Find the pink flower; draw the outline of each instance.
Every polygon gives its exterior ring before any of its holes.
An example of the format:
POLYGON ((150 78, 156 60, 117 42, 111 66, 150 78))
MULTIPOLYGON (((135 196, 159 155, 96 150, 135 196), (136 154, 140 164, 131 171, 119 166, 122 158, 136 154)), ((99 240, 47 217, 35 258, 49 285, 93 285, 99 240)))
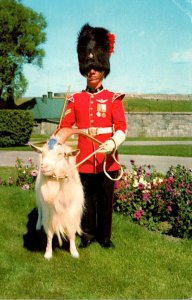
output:
POLYGON ((142 197, 143 195, 143 200, 144 200, 148 201, 150 197, 150 194, 146 192, 144 193, 143 193, 142 197))
POLYGON ((144 210, 138 210, 140 211, 136 211, 134 214, 134 218, 138 220, 140 220, 141 216, 144 214, 144 210))
POLYGON ((143 190, 145 186, 144 185, 143 183, 139 183, 138 188, 139 190, 143 190))
POLYGON ((8 180, 8 185, 13 185, 13 180, 10 176, 8 180))
POLYGON ((32 170, 30 173, 31 176, 36 177, 38 174, 38 170, 32 170))
POLYGON ((172 207, 171 206, 167 206, 168 211, 171 212, 172 211, 172 207))
POLYGON ((185 183, 183 182, 181 183, 179 183, 179 188, 181 188, 185 187, 185 183))
POLYGON ((26 184, 22 186, 22 190, 29 190, 30 188, 31 187, 27 184, 26 184))
POLYGON ((137 174, 140 175, 142 174, 142 166, 139 166, 138 171, 137 169, 137 174))
POLYGON ((119 200, 124 201, 125 200, 125 196, 121 195, 119 196, 119 200))
POLYGON ((170 185, 168 185, 166 190, 168 191, 166 192, 170 192, 172 189, 170 185))

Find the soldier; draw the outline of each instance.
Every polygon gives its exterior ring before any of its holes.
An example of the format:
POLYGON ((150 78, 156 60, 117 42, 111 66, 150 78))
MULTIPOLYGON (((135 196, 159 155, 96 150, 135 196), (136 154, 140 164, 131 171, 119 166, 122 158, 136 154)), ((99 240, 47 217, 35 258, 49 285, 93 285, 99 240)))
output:
MULTIPOLYGON (((69 97, 66 111, 59 128, 71 127, 75 125, 83 131, 93 136, 103 143, 99 146, 83 136, 79 135, 78 140, 78 146, 80 153, 77 157, 77 164, 93 152, 99 147, 98 152, 78 167, 85 194, 85 209, 82 221, 82 227, 83 233, 79 247, 84 248, 94 241, 99 242, 102 247, 107 248, 115 247, 111 240, 112 217, 112 213, 114 190, 114 181, 110 180, 105 174, 103 170, 104 159, 106 158, 106 169, 109 175, 113 178, 117 177, 119 166, 114 160, 110 154, 114 151, 118 160, 117 148, 125 139, 126 123, 122 100, 125 95, 120 93, 115 93, 104 88, 102 84, 103 79, 106 78, 110 71, 110 56, 113 51, 115 39, 114 35, 104 28, 92 27, 88 24, 85 24, 80 31, 78 37, 77 49, 80 73, 86 78, 87 84, 86 89, 69 97)), ((59 130, 56 137, 62 142, 62 135, 59 130)))

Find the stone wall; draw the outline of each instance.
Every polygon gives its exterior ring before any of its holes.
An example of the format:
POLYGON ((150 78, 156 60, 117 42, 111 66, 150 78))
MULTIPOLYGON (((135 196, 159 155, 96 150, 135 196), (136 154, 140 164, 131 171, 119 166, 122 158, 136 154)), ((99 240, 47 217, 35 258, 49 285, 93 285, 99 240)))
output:
MULTIPOLYGON (((135 113, 126 113, 126 117, 128 125, 128 136, 133 137, 144 136, 151 137, 155 136, 164 137, 173 137, 192 136, 192 113, 135 113)), ((46 134, 51 135, 58 125, 47 122, 37 123, 34 128, 33 133, 40 134, 46 134)))
POLYGON ((171 113, 126 113, 126 117, 128 125, 128 136, 144 136, 151 137, 155 136, 164 137, 173 137, 192 136, 192 113, 171 113))

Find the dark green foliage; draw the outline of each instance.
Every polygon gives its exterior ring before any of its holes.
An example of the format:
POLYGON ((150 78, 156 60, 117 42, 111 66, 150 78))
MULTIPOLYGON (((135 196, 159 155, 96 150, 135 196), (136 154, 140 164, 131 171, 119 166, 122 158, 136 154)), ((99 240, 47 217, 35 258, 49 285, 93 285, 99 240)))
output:
POLYGON ((28 111, 18 110, 0 110, 0 147, 23 145, 27 143, 29 141, 33 127, 34 122, 32 114, 28 111))
POLYGON ((192 175, 191 171, 187 170, 182 166, 178 165, 175 167, 171 167, 168 172, 167 175, 168 178, 173 178, 173 182, 169 187, 168 191, 165 191, 164 198, 167 203, 170 207, 169 213, 167 217, 169 222, 171 225, 171 234, 183 238, 192 238, 192 175))
POLYGON ((14 0, 0 0, 0 79, 0 99, 3 99, 8 102, 8 108, 13 107, 13 98, 16 98, 20 96, 25 92, 27 85, 27 81, 23 73, 23 65, 27 63, 31 63, 38 66, 42 66, 42 59, 45 54, 43 49, 38 46, 46 41, 46 35, 44 31, 47 25, 44 17, 31 9, 14 0))

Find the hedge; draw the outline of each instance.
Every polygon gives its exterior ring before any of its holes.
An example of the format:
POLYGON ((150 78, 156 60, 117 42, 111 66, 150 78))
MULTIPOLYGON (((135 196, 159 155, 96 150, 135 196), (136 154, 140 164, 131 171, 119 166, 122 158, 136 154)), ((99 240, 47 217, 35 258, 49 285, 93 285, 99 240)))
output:
POLYGON ((24 145, 29 141, 32 131, 34 123, 34 121, 32 113, 28 111, 20 110, 12 110, 2 109, 4 110, 0 110, 0 147, 4 147, 15 146, 24 145))

